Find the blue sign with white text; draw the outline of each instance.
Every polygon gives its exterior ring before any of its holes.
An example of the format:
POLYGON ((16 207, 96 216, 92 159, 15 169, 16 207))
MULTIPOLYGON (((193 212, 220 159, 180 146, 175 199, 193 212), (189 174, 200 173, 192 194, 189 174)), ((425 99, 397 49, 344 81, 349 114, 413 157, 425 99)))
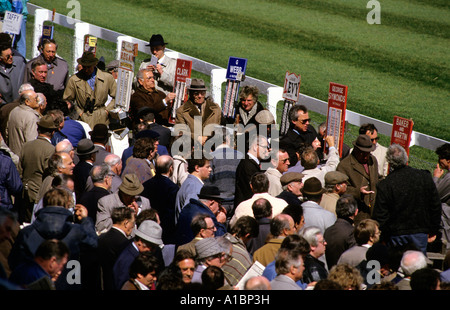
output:
POLYGON ((230 57, 229 59, 226 76, 226 79, 233 80, 238 80, 240 81, 245 73, 247 63, 247 59, 234 57, 230 57))

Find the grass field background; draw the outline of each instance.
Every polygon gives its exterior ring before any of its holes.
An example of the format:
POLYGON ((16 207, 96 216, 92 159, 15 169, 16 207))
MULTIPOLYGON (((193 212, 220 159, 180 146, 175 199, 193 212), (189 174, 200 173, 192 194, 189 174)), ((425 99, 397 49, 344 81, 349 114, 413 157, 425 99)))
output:
MULTIPOLYGON (((81 7, 81 20, 145 40, 155 33, 163 34, 169 48, 223 67, 227 66, 229 56, 248 58, 247 75, 278 85, 283 87, 285 71, 290 71, 302 75, 301 93, 326 101, 329 82, 337 82, 349 86, 347 109, 391 123, 394 115, 414 119, 414 130, 449 141, 450 137, 449 117, 450 113, 450 2, 445 0, 433 1, 410 0, 406 1, 381 0, 381 25, 369 25, 365 19, 369 11, 364 0, 329 0, 307 1, 283 0, 227 0, 223 1, 191 0, 158 1, 146 0, 97 0, 93 1, 79 0, 81 7)), ((65 0, 32 0, 33 3, 65 15, 70 11, 65 0)), ((434 153, 413 146, 410 153, 428 162, 436 162, 434 153)), ((114 45, 107 42, 99 42, 99 49, 108 61, 115 56, 114 45)), ((55 35, 60 44, 68 44, 70 39, 59 40, 58 35, 71 37, 62 30, 55 35)), ((389 145, 389 137, 382 137, 381 144, 389 145)), ((324 116, 314 115, 316 122, 324 121, 324 116)), ((354 133, 356 128, 348 128, 354 133)))

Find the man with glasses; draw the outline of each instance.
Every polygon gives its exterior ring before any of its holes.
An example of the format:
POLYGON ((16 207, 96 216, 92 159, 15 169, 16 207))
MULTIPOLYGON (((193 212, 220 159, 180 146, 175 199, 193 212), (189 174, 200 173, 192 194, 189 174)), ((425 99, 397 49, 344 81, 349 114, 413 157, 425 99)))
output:
POLYGON ((189 87, 188 88, 189 99, 176 110, 176 124, 183 124, 187 125, 190 131, 192 138, 204 144, 207 138, 213 134, 212 129, 211 127, 211 132, 206 132, 205 127, 210 124, 215 125, 224 125, 224 119, 222 115, 222 111, 219 105, 213 102, 211 98, 206 96, 207 89, 203 80, 199 79, 193 78, 189 87), (196 135, 197 131, 200 136, 196 135))
POLYGON ((214 225, 206 227, 212 234, 212 236, 223 236, 227 231, 225 224, 226 220, 226 214, 224 209, 221 205, 223 199, 218 188, 214 186, 207 186, 203 186, 198 195, 198 199, 191 199, 187 205, 183 207, 178 219, 177 224, 176 245, 183 245, 193 240, 195 236, 191 228, 191 224, 195 216, 199 214, 207 214, 212 220, 214 225))
POLYGON ((0 105, 9 103, 13 101, 19 97, 19 89, 22 84, 24 78, 25 64, 26 66, 25 59, 21 56, 14 56, 10 45, 4 43, 0 45, 0 105))
POLYGON ((155 116, 155 123, 162 125, 168 125, 169 115, 170 110, 173 100, 175 97, 175 93, 171 92, 167 94, 160 90, 156 89, 156 84, 154 72, 152 70, 144 68, 145 69, 140 69, 137 75, 137 79, 139 86, 131 96, 130 101, 130 115, 135 125, 139 124, 138 113, 142 108, 147 107, 151 109, 155 116))
POLYGON ((374 124, 368 123, 360 126, 359 130, 359 134, 365 134, 369 136, 372 142, 375 146, 375 149, 370 153, 377 158, 379 175, 385 177, 388 172, 388 164, 386 160, 386 156, 387 148, 383 146, 378 143, 379 140, 378 131, 374 124))
POLYGON ((315 129, 311 124, 311 119, 309 118, 308 109, 303 105, 295 105, 289 110, 289 115, 290 127, 288 131, 284 136, 280 138, 280 147, 286 150, 289 154, 290 166, 294 166, 297 163, 298 159, 296 152, 298 148, 302 143, 306 143, 308 146, 312 145, 313 141, 319 137, 315 129))

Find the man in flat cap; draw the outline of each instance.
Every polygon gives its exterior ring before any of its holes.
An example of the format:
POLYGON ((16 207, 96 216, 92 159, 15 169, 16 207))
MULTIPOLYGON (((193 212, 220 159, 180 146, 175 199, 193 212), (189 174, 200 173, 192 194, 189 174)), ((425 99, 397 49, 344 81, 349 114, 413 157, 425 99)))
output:
POLYGON ((63 99, 73 101, 76 105, 76 110, 81 120, 85 122, 92 128, 98 123, 109 124, 109 111, 114 109, 114 105, 116 92, 116 83, 112 75, 97 69, 98 58, 91 52, 85 52, 77 61, 81 67, 80 71, 70 77, 63 95, 63 99))
POLYGON ((325 192, 322 197, 320 204, 324 209, 336 214, 336 203, 339 198, 347 191, 348 181, 348 176, 338 171, 330 171, 325 174, 325 192))
POLYGON ((302 173, 294 172, 288 172, 283 174, 280 180, 282 187, 283 191, 276 197, 285 200, 289 205, 293 205, 300 206, 303 199, 302 193, 301 191, 304 185, 302 180, 304 176, 302 173))
POLYGON ((55 148, 50 141, 57 128, 52 116, 46 115, 41 118, 37 124, 37 138, 27 142, 23 145, 19 158, 19 172, 23 182, 24 188, 23 197, 16 200, 16 206, 18 207, 19 219, 19 223, 30 223, 33 205, 38 202, 38 193, 42 184, 44 171, 47 168, 49 159, 55 151, 55 148))
POLYGON ((361 133, 353 143, 354 147, 350 155, 341 160, 336 169, 336 170, 345 174, 349 177, 349 183, 347 189, 347 193, 352 194, 358 202, 360 215, 363 213, 368 215, 370 217, 375 203, 376 193, 376 186, 379 180, 378 163, 376 158, 370 153, 376 148, 369 136, 361 133))
POLYGON ((156 89, 164 92, 166 95, 173 92, 173 88, 175 80, 175 74, 177 62, 176 60, 165 55, 165 48, 168 43, 164 41, 162 34, 155 34, 150 37, 149 44, 145 45, 150 47, 151 54, 155 56, 158 60, 156 66, 151 64, 151 59, 145 59, 141 64, 139 69, 149 69, 154 72, 155 76, 156 84, 156 89))

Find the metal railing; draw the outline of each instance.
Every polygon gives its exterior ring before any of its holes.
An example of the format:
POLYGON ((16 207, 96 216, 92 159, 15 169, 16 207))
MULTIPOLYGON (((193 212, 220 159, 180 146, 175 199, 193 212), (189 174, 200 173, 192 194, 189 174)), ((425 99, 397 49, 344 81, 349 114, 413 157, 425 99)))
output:
MULTIPOLYGON (((74 30, 73 59, 71 60, 74 69, 77 65, 76 60, 83 54, 84 36, 88 34, 101 39, 112 42, 117 42, 117 46, 121 46, 122 40, 138 44, 138 52, 148 53, 147 41, 139 39, 111 30, 78 20, 56 13, 53 20, 54 23, 74 30)), ((166 49, 166 53, 169 57, 186 59, 192 61, 192 70, 210 76, 210 89, 211 95, 216 103, 222 106, 222 88, 226 80, 226 69, 196 58, 170 49, 166 49)), ((252 85, 257 86, 261 93, 267 95, 267 107, 276 118, 280 112, 276 110, 279 102, 284 100, 282 97, 283 87, 260 80, 247 75, 241 85, 252 85)), ((379 133, 390 137, 392 130, 392 124, 364 115, 346 109, 346 121, 350 124, 357 126, 367 123, 373 123, 377 128, 379 133)), ((44 22, 52 20, 53 13, 54 12, 30 3, 28 5, 29 14, 34 16, 33 46, 37 46, 42 32, 44 22)), ((450 142, 415 131, 412 132, 410 146, 416 145, 434 151, 438 146, 450 142)), ((298 103, 304 105, 310 110, 318 113, 322 115, 327 115, 328 103, 324 101, 302 94, 300 94, 298 103)), ((38 56, 38 51, 34 49, 32 57, 38 56)), ((118 55, 120 51, 116 48, 116 54, 118 55)))

